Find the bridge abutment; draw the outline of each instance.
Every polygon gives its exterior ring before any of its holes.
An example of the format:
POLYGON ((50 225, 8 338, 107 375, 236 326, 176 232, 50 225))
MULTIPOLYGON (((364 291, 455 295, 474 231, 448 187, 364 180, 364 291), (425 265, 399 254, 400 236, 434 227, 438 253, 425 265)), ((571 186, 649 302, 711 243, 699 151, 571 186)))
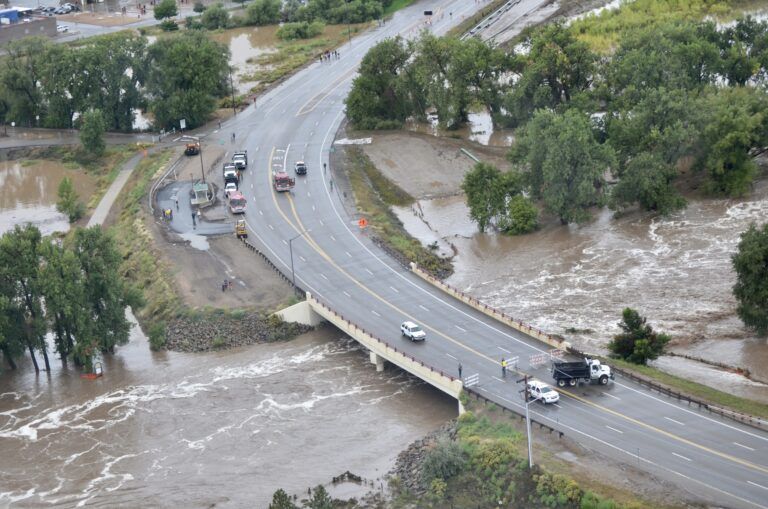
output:
POLYGON ((370 362, 376 366, 377 373, 384 371, 385 359, 381 356, 370 350, 370 362))
POLYGON ((281 317, 284 321, 289 322, 298 323, 314 327, 325 321, 325 319, 315 311, 309 303, 305 300, 276 312, 275 315, 281 317))

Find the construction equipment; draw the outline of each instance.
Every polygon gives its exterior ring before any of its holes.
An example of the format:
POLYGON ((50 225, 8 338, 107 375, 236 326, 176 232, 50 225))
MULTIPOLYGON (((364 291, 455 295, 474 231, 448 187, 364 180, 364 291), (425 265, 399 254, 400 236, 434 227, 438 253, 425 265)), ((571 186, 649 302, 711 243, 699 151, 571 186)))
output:
POLYGON ((235 234, 238 239, 244 239, 248 237, 245 219, 240 219, 236 221, 235 228, 235 234))
POLYGON ((234 153, 232 160, 238 170, 245 170, 248 164, 247 149, 242 151, 238 151, 234 153))
POLYGON ((198 155, 200 151, 200 144, 199 142, 195 142, 193 143, 187 143, 185 149, 184 153, 189 156, 198 155))
POLYGON ((289 177, 287 173, 281 171, 273 173, 273 185, 275 190, 279 192, 290 191, 295 185, 295 179, 289 177))

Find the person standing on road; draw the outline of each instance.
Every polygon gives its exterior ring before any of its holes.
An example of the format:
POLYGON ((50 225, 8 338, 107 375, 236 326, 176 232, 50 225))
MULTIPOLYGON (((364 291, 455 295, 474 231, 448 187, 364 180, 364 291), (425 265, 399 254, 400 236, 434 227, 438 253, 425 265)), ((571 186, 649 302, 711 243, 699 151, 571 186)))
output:
POLYGON ((506 378, 507 365, 507 361, 503 358, 501 360, 502 377, 505 378, 506 378))
POLYGON ((332 192, 333 188, 333 179, 331 178, 329 182, 330 186, 330 189, 332 192))
POLYGON ((194 230, 196 227, 196 212, 194 211, 192 211, 191 216, 192 216, 193 228, 194 230))
POLYGON ((459 378, 462 379, 463 366, 460 362, 458 365, 458 370, 459 378))
POLYGON ((175 200, 175 204, 177 212, 179 211, 179 202, 177 197, 175 200))

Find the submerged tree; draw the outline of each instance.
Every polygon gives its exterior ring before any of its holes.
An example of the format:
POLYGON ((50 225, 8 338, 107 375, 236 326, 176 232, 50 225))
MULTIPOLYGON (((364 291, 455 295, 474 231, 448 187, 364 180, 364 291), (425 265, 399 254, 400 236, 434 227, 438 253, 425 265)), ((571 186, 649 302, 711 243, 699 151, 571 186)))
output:
POLYGON ((737 276, 737 281, 733 288, 733 293, 738 303, 737 312, 744 324, 762 336, 768 335, 768 223, 759 228, 754 223, 741 236, 737 252, 732 258, 732 264, 737 276))
POLYGON ((646 318, 639 315, 635 309, 625 308, 622 314, 622 321, 618 324, 623 332, 615 336, 607 346, 615 355, 632 363, 645 365, 647 361, 655 359, 662 354, 666 344, 671 340, 667 334, 657 333, 646 322, 646 318))

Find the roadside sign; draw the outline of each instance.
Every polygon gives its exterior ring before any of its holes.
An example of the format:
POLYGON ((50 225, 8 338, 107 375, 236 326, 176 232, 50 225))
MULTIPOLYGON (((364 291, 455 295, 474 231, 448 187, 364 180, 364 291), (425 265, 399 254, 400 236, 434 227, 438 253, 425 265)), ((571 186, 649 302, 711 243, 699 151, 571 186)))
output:
POLYGON ((550 357, 550 354, 545 352, 545 353, 534 354, 529 357, 529 364, 533 367, 538 367, 545 364, 550 357))
POLYGON ((555 360, 562 360, 563 354, 564 354, 563 350, 557 349, 553 349, 549 351, 550 358, 554 361, 555 360))
POLYGON ((184 119, 180 119, 179 123, 180 125, 180 129, 186 129, 186 120, 184 119))
POLYGON ((366 218, 360 218, 358 222, 358 226, 362 229, 363 229, 368 226, 368 222, 366 218))
POLYGON ((424 13, 425 16, 432 16, 433 12, 432 10, 425 10, 424 13))

